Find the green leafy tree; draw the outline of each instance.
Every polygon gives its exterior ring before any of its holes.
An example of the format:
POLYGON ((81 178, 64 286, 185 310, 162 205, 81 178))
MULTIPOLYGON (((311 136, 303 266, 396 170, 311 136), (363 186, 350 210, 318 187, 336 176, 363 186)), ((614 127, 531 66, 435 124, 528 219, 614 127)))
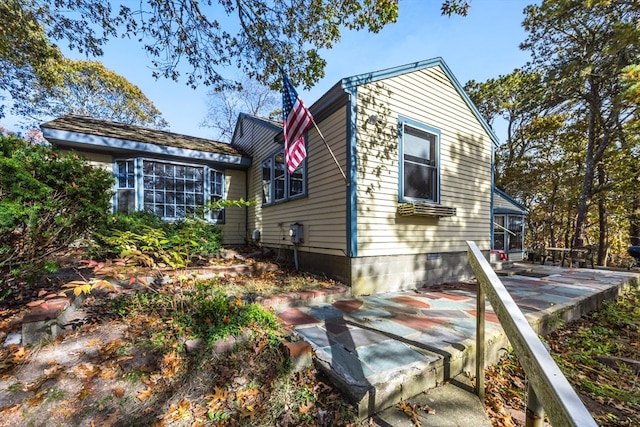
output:
POLYGON ((14 135, 0 134, 0 276, 5 286, 17 278, 24 278, 37 274, 52 254, 64 249, 105 220, 105 215, 110 209, 110 193, 113 183, 113 177, 108 171, 93 167, 73 153, 63 155, 46 145, 27 142, 14 135))
POLYGON ((492 128, 496 119, 506 121, 506 140, 498 150, 496 162, 496 171, 498 184, 504 187, 508 191, 513 191, 504 179, 516 168, 520 167, 524 156, 528 153, 535 141, 528 135, 528 128, 544 111, 542 100, 544 89, 539 73, 531 73, 516 69, 512 73, 481 83, 472 80, 465 85, 465 89, 483 117, 492 128))
MULTIPOLYGON (((329 49, 339 42, 343 30, 363 30, 378 32, 386 25, 396 21, 399 8, 398 0, 298 0, 294 1, 270 0, 206 1, 188 0, 124 2, 119 3, 100 0, 58 0, 52 3, 48 0, 3 0, 6 9, 0 15, 0 29, 11 24, 6 21, 10 19, 16 24, 15 34, 27 23, 38 41, 36 53, 33 46, 19 43, 6 45, 17 49, 18 58, 26 57, 31 68, 55 57, 47 54, 46 50, 55 48, 52 43, 65 42, 72 48, 91 56, 100 56, 105 43, 111 38, 121 36, 139 41, 151 59, 153 75, 177 79, 184 73, 188 84, 195 87, 200 82, 220 89, 234 84, 222 75, 224 67, 237 66, 244 75, 266 84, 277 80, 279 64, 285 64, 293 81, 309 88, 323 76, 326 63, 319 53, 324 49, 329 49)), ((466 14, 470 1, 448 0, 443 2, 443 14, 466 14)), ((11 56, 5 58, 9 66, 21 66, 11 56)), ((7 33, 0 31, 0 38, 6 37, 7 33)))
POLYGON ((123 77, 105 67, 100 62, 83 60, 74 61, 64 58, 55 67, 55 72, 61 77, 61 82, 53 87, 35 82, 28 93, 25 93, 15 100, 13 110, 17 114, 31 119, 32 124, 36 126, 43 121, 51 117, 58 117, 70 114, 75 114, 116 121, 123 123, 160 128, 167 128, 167 122, 161 117, 161 113, 139 88, 123 77))
MULTIPOLYGON (((529 35, 522 47, 532 52, 532 64, 544 77, 548 103, 563 111, 573 111, 576 122, 586 123, 586 143, 584 151, 581 192, 574 227, 573 245, 580 245, 584 243, 589 207, 595 193, 606 189, 602 185, 606 180, 596 183, 606 171, 599 169, 610 147, 624 139, 624 124, 637 113, 637 106, 626 101, 623 93, 625 88, 620 77, 625 67, 640 63, 640 28, 636 25, 640 18, 640 11, 637 1, 620 0, 562 1, 545 1, 541 5, 529 6, 526 10, 526 17, 523 24, 529 35)), ((598 262, 602 264, 606 243, 605 234, 601 231, 598 262)))
MULTIPOLYGON (((38 15, 22 2, 15 0, 3 0, 0 4, 0 90, 10 95, 19 97, 22 90, 29 87, 33 81, 38 81, 42 86, 51 87, 59 82, 58 75, 54 72, 53 67, 63 57, 59 49, 49 42, 45 28, 39 21, 38 15)), ((4 116, 3 105, 0 105, 0 118, 4 116)), ((0 94, 0 100, 4 99, 0 94)))

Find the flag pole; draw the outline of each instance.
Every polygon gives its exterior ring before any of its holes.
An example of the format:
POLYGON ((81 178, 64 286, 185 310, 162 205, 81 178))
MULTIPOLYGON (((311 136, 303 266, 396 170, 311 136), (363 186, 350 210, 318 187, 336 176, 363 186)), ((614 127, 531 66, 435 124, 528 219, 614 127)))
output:
POLYGON ((326 140, 315 121, 313 118, 312 122, 315 128, 330 154, 339 170, 345 181, 346 185, 349 185, 349 182, 342 168, 336 158, 332 150, 326 140))

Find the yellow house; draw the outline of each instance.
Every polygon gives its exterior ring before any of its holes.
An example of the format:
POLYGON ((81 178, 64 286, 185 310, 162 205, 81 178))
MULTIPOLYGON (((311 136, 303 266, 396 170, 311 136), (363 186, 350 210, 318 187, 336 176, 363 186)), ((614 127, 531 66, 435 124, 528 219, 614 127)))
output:
POLYGON ((436 58, 342 79, 310 107, 316 123, 306 134, 307 157, 292 175, 285 170, 281 124, 241 113, 230 144, 77 116, 66 116, 41 125, 45 138, 62 149, 73 149, 104 167, 112 168, 117 178, 114 199, 114 210, 149 209, 168 219, 183 216, 186 211, 206 199, 257 199, 258 205, 246 208, 230 208, 208 219, 222 226, 226 245, 257 243, 287 257, 303 270, 334 277, 350 285, 354 294, 369 294, 465 279, 472 275, 466 259, 466 240, 474 240, 489 256, 493 235, 493 153, 497 140, 443 60, 436 58))
POLYGON ((249 196, 262 202, 248 212, 248 228, 261 245, 291 251, 301 269, 335 277, 351 285, 354 294, 368 294, 464 279, 471 275, 466 258, 466 240, 473 240, 488 253, 491 248, 493 168, 493 150, 498 141, 443 60, 438 58, 342 79, 310 107, 318 127, 307 132, 307 159, 291 176, 285 170, 281 130, 260 119, 246 115, 240 115, 232 143, 254 159, 247 178, 249 196), (340 169, 346 172, 346 180, 342 177, 340 169))

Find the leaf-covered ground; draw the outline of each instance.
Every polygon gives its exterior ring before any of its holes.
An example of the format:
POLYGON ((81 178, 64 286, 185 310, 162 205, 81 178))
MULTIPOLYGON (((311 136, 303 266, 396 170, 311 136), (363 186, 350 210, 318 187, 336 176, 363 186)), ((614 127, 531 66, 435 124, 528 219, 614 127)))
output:
MULTIPOLYGON (((256 276, 221 277, 207 281, 198 281, 185 277, 157 288, 145 283, 141 290, 123 289, 116 293, 101 293, 88 297, 69 331, 54 340, 30 347, 16 345, 0 348, 0 426, 184 426, 215 425, 279 426, 356 425, 354 408, 313 367, 296 373, 289 366, 281 341, 289 339, 288 331, 274 322, 275 316, 240 298, 220 297, 220 291, 233 295, 267 295, 301 289, 331 286, 335 283, 284 270, 265 272, 256 276), (234 352, 223 352, 214 344, 219 343, 219 331, 232 333, 238 336, 234 352)), ((40 286, 14 292, 0 312, 0 338, 4 339, 9 331, 18 331, 16 321, 24 312, 24 303, 40 294, 61 289, 64 281, 47 280, 40 286)))
MULTIPOLYGON (((186 276, 160 287, 143 284, 141 293, 126 289, 116 293, 94 295, 87 299, 73 328, 57 339, 32 347, 16 345, 0 348, 0 426, 195 426, 204 425, 257 426, 335 426, 378 425, 372 420, 356 421, 354 409, 334 387, 313 368, 296 373, 289 369, 279 340, 288 338, 287 330, 279 326, 271 328, 268 316, 250 311, 248 317, 241 316, 251 299, 227 298, 222 306, 211 286, 233 295, 269 295, 308 288, 332 286, 333 282, 280 269, 255 276, 236 276, 200 283, 186 276), (227 330, 243 337, 232 353, 217 352, 213 340, 218 338, 211 330, 227 330), (191 337, 203 334, 210 337, 193 350, 187 351, 191 337)), ((557 361, 601 426, 640 426, 640 297, 636 289, 599 312, 569 325, 546 338, 557 361)), ((488 370, 486 407, 495 426, 524 426, 523 399, 527 381, 513 355, 509 353, 500 363, 488 370)), ((73 279, 60 273, 59 280, 43 281, 40 287, 17 289, 4 299, 0 313, 0 340, 16 328, 16 321, 24 311, 24 304, 42 293, 59 290, 64 282, 73 279)), ((427 409, 399 405, 397 409, 407 414, 407 420, 417 419, 415 411, 427 409)))
MULTIPOLYGON (((627 291, 614 302, 606 304, 604 308, 567 325, 546 337, 545 341, 549 344, 554 359, 579 395, 599 426, 640 426, 640 290, 633 288, 627 291)), ((509 353, 496 365, 487 370, 485 407, 496 427, 524 426, 524 402, 527 380, 521 367, 513 354, 509 353)))

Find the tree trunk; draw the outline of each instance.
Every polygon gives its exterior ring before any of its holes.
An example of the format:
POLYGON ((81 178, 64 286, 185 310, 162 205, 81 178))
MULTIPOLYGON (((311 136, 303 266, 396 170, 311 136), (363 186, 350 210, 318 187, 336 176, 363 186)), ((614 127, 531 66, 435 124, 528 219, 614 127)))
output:
MULTIPOLYGON (((588 124, 587 143, 585 159, 585 171, 583 179, 582 189, 574 228, 574 233, 572 241, 572 246, 583 246, 588 210, 590 199, 593 193, 593 186, 595 174, 596 163, 596 154, 597 135, 598 129, 597 120, 599 112, 599 97, 596 85, 596 80, 594 76, 590 76, 588 80, 590 91, 590 98, 587 103, 588 105, 588 124)), ((597 151, 600 152, 602 148, 602 143, 597 147, 597 151)))
MULTIPOLYGON (((634 187, 630 205, 631 211, 629 218, 629 236, 630 244, 634 246, 640 245, 640 195, 634 187)), ((634 164, 629 170, 634 178, 634 182, 640 184, 640 168, 634 164)))
MULTIPOLYGON (((608 249, 608 230, 607 211, 605 201, 606 197, 604 192, 600 192, 598 196, 598 210, 599 232, 599 239, 597 257, 597 265, 606 266, 607 264, 606 256, 608 249)), ((605 176, 605 171, 603 165, 599 163, 598 168, 598 182, 601 189, 604 186, 606 181, 605 176)))

